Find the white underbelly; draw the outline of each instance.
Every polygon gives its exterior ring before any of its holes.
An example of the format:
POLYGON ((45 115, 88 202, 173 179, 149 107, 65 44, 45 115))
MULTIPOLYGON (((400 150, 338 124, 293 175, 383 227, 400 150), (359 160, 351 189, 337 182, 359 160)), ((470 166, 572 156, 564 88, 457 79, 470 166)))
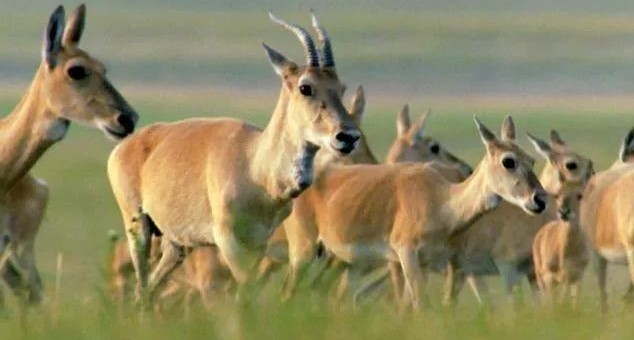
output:
POLYGON ((599 254, 606 260, 610 263, 617 264, 627 265, 626 254, 624 248, 620 247, 615 248, 602 248, 598 249, 599 254))
POLYGON ((340 244, 334 245, 324 244, 328 250, 334 254, 339 259, 349 264, 366 265, 371 265, 383 263, 390 261, 398 261, 396 254, 386 242, 372 242, 370 243, 340 244))

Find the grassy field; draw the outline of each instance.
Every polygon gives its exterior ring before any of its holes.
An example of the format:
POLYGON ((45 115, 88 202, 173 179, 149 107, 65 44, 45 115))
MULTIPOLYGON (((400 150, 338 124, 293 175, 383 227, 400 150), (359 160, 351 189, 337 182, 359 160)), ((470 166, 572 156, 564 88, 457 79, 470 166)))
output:
MULTIPOLYGON (((307 8, 314 6, 332 37, 340 75, 351 89, 363 83, 369 100, 363 127, 376 154, 382 158, 395 133, 394 115, 406 101, 416 114, 430 107, 435 111, 426 130, 452 152, 475 164, 484 153, 471 119, 475 113, 497 131, 505 113, 512 113, 522 134, 527 131, 546 138, 550 128, 556 128, 571 145, 594 160, 597 169, 604 169, 615 159, 621 138, 634 124, 634 7, 627 1, 596 2, 592 1, 477 1, 403 0, 392 2, 355 1, 350 3, 299 1, 290 6, 281 0, 253 3, 229 1, 88 1, 89 16, 82 47, 107 62, 110 77, 141 115, 142 125, 194 116, 233 116, 264 125, 276 101, 279 85, 259 45, 263 40, 299 61, 302 49, 292 36, 269 22, 265 13, 268 8, 297 23, 308 24, 307 8)), ((389 305, 378 303, 354 313, 346 306, 336 308, 319 295, 308 292, 290 304, 279 304, 273 283, 266 287, 258 300, 240 304, 224 301, 211 313, 194 310, 188 318, 177 315, 156 318, 125 311, 119 314, 103 297, 103 272, 108 229, 121 230, 121 220, 105 176, 105 161, 113 145, 98 132, 74 125, 66 139, 51 149, 33 171, 51 185, 51 202, 38 241, 38 258, 48 297, 43 306, 21 318, 16 308, 7 321, 0 321, 0 339, 34 338, 107 339, 152 338, 156 339, 217 337, 224 338, 382 338, 389 337, 418 338, 533 338, 537 337, 621 339, 634 335, 630 311, 616 300, 625 283, 622 275, 610 282, 614 308, 606 317, 598 316, 594 281, 587 275, 581 311, 544 311, 531 306, 510 314, 505 306, 492 313, 483 312, 466 293, 454 313, 439 307, 439 284, 436 278, 431 286, 432 309, 421 316, 397 316, 389 305), (64 254, 60 293, 54 298, 57 254, 64 254)), ((39 62, 41 31, 56 1, 4 0, 0 5, 0 85, 0 112, 8 113, 17 102, 39 62)))

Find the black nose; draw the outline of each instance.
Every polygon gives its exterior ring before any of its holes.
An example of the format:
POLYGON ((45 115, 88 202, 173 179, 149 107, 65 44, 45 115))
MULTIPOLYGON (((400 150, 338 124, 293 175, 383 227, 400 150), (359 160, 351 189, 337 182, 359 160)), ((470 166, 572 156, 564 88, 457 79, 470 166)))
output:
POLYGON ((117 119, 118 123, 125 129, 126 133, 131 133, 134 131, 136 120, 135 122, 134 116, 133 114, 123 113, 117 117, 117 119))
POLYGON ((539 213, 543 211, 544 211, 546 207, 546 203, 545 200, 541 194, 535 194, 533 198, 534 203, 537 205, 537 210, 535 211, 539 213))
POLYGON ((349 130, 347 131, 342 131, 336 134, 335 138, 339 141, 344 143, 347 144, 353 144, 360 139, 360 134, 355 130, 349 130))
POLYGON ((569 209, 559 209, 558 212, 559 218, 562 220, 566 221, 569 219, 570 211, 569 209))

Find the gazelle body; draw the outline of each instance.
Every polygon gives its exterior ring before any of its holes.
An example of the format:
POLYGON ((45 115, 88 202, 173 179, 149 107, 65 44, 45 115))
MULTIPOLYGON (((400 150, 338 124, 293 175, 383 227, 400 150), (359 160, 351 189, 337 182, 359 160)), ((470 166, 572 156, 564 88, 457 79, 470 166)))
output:
POLYGON ((355 278, 367 268, 391 262, 401 264, 410 301, 417 309, 424 277, 420 260, 430 266, 443 266, 450 254, 449 236, 473 223, 482 213, 498 204, 501 197, 523 207, 527 212, 540 213, 545 209, 544 193, 532 170, 533 159, 513 143, 516 129, 509 117, 504 123, 503 138, 499 139, 478 121, 476 122, 487 151, 479 167, 464 182, 456 184, 448 181, 438 172, 428 165, 412 163, 385 165, 358 165, 330 168, 317 178, 312 189, 312 205, 319 208, 309 222, 316 221, 320 239, 329 252, 351 266, 349 287, 354 288, 355 278))
POLYGON ((236 280, 241 283, 247 281, 253 268, 259 261, 269 236, 290 211, 291 199, 297 196, 310 185, 313 179, 313 159, 317 149, 343 156, 353 151, 360 134, 341 103, 344 88, 336 74, 329 40, 319 25, 314 23, 324 44, 322 65, 318 63, 317 51, 310 36, 300 27, 287 24, 271 15, 272 20, 296 34, 305 47, 308 67, 301 67, 264 44, 273 67, 283 81, 277 106, 267 127, 263 130, 242 121, 226 118, 206 119, 202 118, 150 125, 122 143, 113 152, 109 160, 108 173, 114 193, 122 213, 137 278, 137 297, 147 290, 143 297, 151 298, 151 293, 182 260, 185 248, 213 244, 217 246, 236 280), (147 246, 153 228, 163 236, 163 255, 147 283, 147 246))
MULTIPOLYGON (((498 207, 490 211, 467 229, 451 238, 456 250, 456 255, 451 262, 454 268, 450 268, 445 289, 445 303, 453 304, 466 279, 469 278, 477 298, 481 300, 481 294, 486 294, 484 283, 479 277, 500 274, 508 294, 512 293, 520 283, 521 278, 527 275, 534 285, 534 273, 531 256, 534 236, 543 225, 556 218, 556 206, 550 203, 544 213, 537 216, 529 216, 516 207, 503 201, 498 207)), ((547 161, 539 178, 547 192, 551 194, 550 198, 560 190, 563 184, 568 183, 584 187, 594 170, 591 161, 577 153, 565 144, 557 132, 553 130, 551 133, 550 144, 529 135, 530 140, 538 152, 547 161)))
POLYGON ((587 185, 581 205, 581 224, 593 248, 591 253, 594 261, 599 287, 601 304, 604 310, 607 306, 607 293, 606 284, 608 263, 627 265, 630 276, 630 282, 626 297, 631 300, 634 289, 634 217, 631 195, 634 184, 634 128, 626 136, 621 147, 618 160, 607 170, 597 173, 587 185))
POLYGON ((19 273, 25 273, 28 298, 32 303, 41 299, 41 284, 35 263, 34 243, 46 206, 48 191, 46 184, 28 174, 30 169, 50 146, 63 139, 72 121, 98 128, 108 136, 117 140, 126 136, 134 130, 138 116, 105 76, 105 68, 100 62, 78 47, 85 23, 85 6, 81 5, 73 13, 66 25, 64 10, 61 5, 51 14, 44 36, 41 63, 26 93, 13 111, 0 122, 0 215, 0 233, 7 238, 14 258, 13 265, 20 268, 2 267, 4 278, 15 291, 24 285, 19 273))
MULTIPOLYGON (((321 214, 326 213, 321 205, 319 193, 309 189, 294 201, 292 212, 269 242, 269 250, 272 256, 280 256, 283 252, 285 241, 288 248, 289 274, 286 284, 286 297, 290 295, 296 287, 301 274, 317 253, 321 214)), ((388 164, 399 162, 421 162, 436 170, 443 176, 451 181, 461 181, 470 175, 472 171, 469 165, 452 154, 440 145, 435 139, 424 135, 424 129, 429 113, 424 114, 416 123, 412 124, 409 113, 409 108, 407 104, 399 113, 396 120, 397 130, 397 135, 389 150, 387 160, 388 164)), ((357 151, 357 156, 348 157, 346 161, 331 164, 330 166, 352 164, 379 164, 367 145, 357 151)), ((366 140, 366 136, 362 134, 362 141, 366 140)))
POLYGON ((579 224, 579 207, 582 196, 583 188, 576 185, 567 185, 562 188, 556 197, 557 219, 549 222, 540 229, 534 238, 532 250, 533 262, 538 285, 543 294, 551 293, 554 298, 555 288, 558 284, 564 285, 564 296, 568 294, 574 307, 577 301, 580 282, 589 260, 589 255, 586 238, 579 224))

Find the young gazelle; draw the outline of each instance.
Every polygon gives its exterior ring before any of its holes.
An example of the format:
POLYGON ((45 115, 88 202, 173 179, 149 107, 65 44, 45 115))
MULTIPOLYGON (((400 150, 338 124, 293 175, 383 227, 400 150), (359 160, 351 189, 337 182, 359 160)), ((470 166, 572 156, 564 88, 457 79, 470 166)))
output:
POLYGON ((624 299, 631 301, 634 293, 634 223, 631 193, 634 186, 634 128, 626 136, 621 146, 618 159, 610 168, 595 175, 586 187, 581 205, 581 225, 590 241, 593 249, 592 254, 599 286, 601 306, 605 310, 607 306, 607 295, 606 284, 608 263, 627 265, 630 276, 630 284, 624 299))
POLYGON ((570 297, 573 307, 576 305, 580 281, 589 260, 589 254, 584 233, 579 226, 579 207, 582 196, 583 188, 576 184, 562 186, 560 191, 555 197, 558 219, 548 223, 539 230, 534 239, 532 249, 533 262, 538 285, 543 294, 551 293, 554 302, 555 288, 557 284, 564 284, 563 298, 566 294, 570 297))
MULTIPOLYGON (((445 303, 453 304, 467 277, 477 297, 481 301, 481 294, 487 294, 486 287, 480 277, 487 275, 501 275, 507 294, 511 294, 520 283, 522 278, 527 276, 534 285, 534 272, 531 261, 533 237, 544 224, 556 218, 556 210, 553 204, 540 216, 528 216, 519 209, 507 203, 503 202, 500 206, 486 214, 469 228, 453 236, 452 240, 457 254, 452 258, 445 288, 445 303)), ((540 181, 548 193, 555 195, 564 183, 572 183, 583 187, 594 172, 591 161, 576 152, 564 142, 556 131, 552 129, 549 144, 529 134, 529 139, 538 152, 547 161, 540 175, 540 181)))
MULTIPOLYGON (((294 202, 292 214, 283 222, 281 230, 276 231, 269 243, 275 245, 271 252, 277 255, 284 254, 284 247, 288 248, 289 272, 286 284, 286 296, 292 294, 298 283, 301 273, 316 255, 318 246, 319 226, 318 217, 322 209, 318 200, 312 197, 316 194, 311 187, 294 202)), ((388 164, 400 162, 416 162, 425 163, 431 168, 435 169, 446 179, 450 181, 461 181, 468 177, 472 171, 471 167, 443 147, 434 139, 423 134, 424 128, 430 113, 429 111, 422 115, 416 123, 412 124, 409 113, 409 108, 406 104, 396 117, 397 134, 396 138, 390 147, 386 160, 388 164)), ((378 164, 375 158, 371 157, 349 157, 347 164, 378 164)), ((368 155, 373 155, 369 149, 360 148, 359 152, 364 150, 368 155)), ((367 139, 362 134, 362 140, 367 139)), ((344 165, 342 161, 337 165, 344 165)))
POLYGON ((3 277, 13 289, 27 287, 29 300, 36 303, 41 297, 41 284, 35 263, 34 244, 47 201, 48 191, 45 183, 30 176, 28 172, 50 146, 64 138, 71 122, 77 122, 98 128, 111 138, 118 140, 123 138, 133 131, 138 118, 136 113, 105 76, 105 68, 100 62, 78 47, 85 23, 85 6, 81 5, 71 15, 66 25, 64 8, 60 5, 51 15, 43 37, 42 61, 26 93, 13 111, 0 122, 0 191, 1 221, 0 232, 8 237, 9 249, 13 254, 11 264, 3 269, 3 277), (27 281, 23 283, 22 274, 27 281))
POLYGON ((108 173, 114 193, 122 213, 137 278, 137 296, 151 299, 152 293, 170 272, 182 261, 185 248, 211 244, 216 244, 236 280, 242 284, 251 277, 253 267, 258 263, 267 240, 274 229, 290 212, 291 200, 305 190, 313 181, 313 158, 318 149, 344 156, 354 150, 360 134, 340 101, 344 88, 337 75, 330 42, 324 30, 317 24, 317 32, 323 43, 321 63, 313 41, 309 34, 299 26, 288 24, 271 15, 271 20, 297 35, 305 50, 308 65, 302 68, 268 46, 264 46, 274 69, 282 81, 278 104, 268 125, 264 130, 242 121, 226 118, 202 118, 150 125, 122 143, 113 152, 109 160, 108 173), (153 231, 162 235, 162 257, 148 280, 146 261, 150 235, 153 231))
POLYGON ((316 180, 312 189, 311 201, 318 209, 315 217, 320 239, 328 250, 339 259, 350 265, 348 287, 353 288, 360 274, 368 268, 385 262, 398 263, 402 268, 410 301, 417 309, 423 286, 424 274, 420 261, 433 266, 443 266, 451 251, 449 243, 450 235, 470 225, 486 211, 496 206, 502 198, 519 206, 529 213, 541 213, 546 207, 544 191, 532 171, 534 160, 514 143, 515 127, 509 116, 504 122, 501 140, 476 119, 476 123, 486 150, 484 158, 474 173, 461 183, 451 183, 435 170, 424 164, 408 163, 389 165, 356 165, 329 169, 316 180))

